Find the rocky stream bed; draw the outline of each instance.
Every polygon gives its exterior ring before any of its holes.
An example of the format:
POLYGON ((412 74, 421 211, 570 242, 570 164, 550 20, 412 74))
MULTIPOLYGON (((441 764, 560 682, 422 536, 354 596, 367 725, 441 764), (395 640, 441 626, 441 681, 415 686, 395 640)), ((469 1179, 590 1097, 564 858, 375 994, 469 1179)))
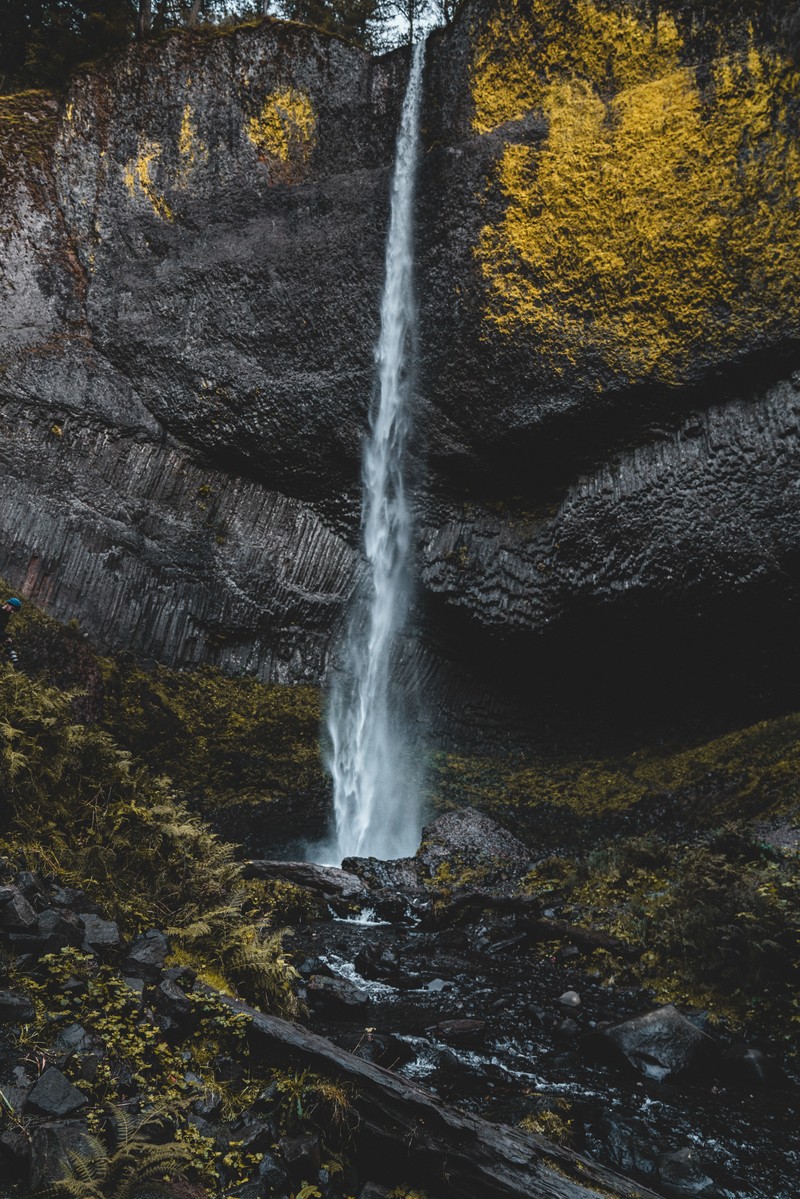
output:
MULTIPOLYGON (((263 1012, 203 983, 193 969, 175 963, 167 933, 154 928, 130 942, 83 893, 4 861, 0 903, 0 1193, 2 1199, 44 1194, 74 1160, 107 1190, 131 1145, 152 1174, 162 1151, 193 1178, 207 1159, 227 1176, 230 1199, 393 1198, 420 1187, 427 1199, 586 1199, 591 1196, 727 1199, 795 1199, 798 1181, 800 1093, 793 1059, 770 1043, 740 1039, 710 1012, 664 1004, 650 991, 608 974, 607 961, 632 959, 637 952, 605 931, 572 923, 520 885, 530 866, 531 850, 487 817, 468 808, 428 824, 416 857, 392 862, 348 858, 341 869, 299 861, 249 861, 240 872, 251 885, 278 884, 295 905, 294 931, 289 939, 302 1015, 299 1024, 263 1012), (338 1150, 331 1148, 329 1113, 339 1103, 346 1128, 338 1150), (147 1096, 155 1085, 173 1099, 155 1116, 147 1096), (97 1158, 98 1134, 121 1151, 97 1158)), ((201 1185, 187 1183, 187 1199, 206 1194, 201 1185)), ((130 1193, 150 1195, 144 1183, 130 1193)))
POLYGON ((657 1004, 647 989, 617 985, 602 977, 593 952, 603 949, 603 935, 565 925, 554 910, 537 911, 535 903, 514 898, 513 880, 527 865, 531 851, 477 812, 446 815, 427 828, 417 858, 391 864, 370 859, 348 859, 345 871, 284 863, 250 867, 312 887, 327 903, 327 917, 299 927, 292 941, 313 1028, 352 1053, 421 1082, 445 1102, 501 1123, 519 1124, 550 1136, 665 1196, 701 1195, 713 1199, 790 1199, 798 1193, 800 1154, 797 1132, 800 1103, 796 1075, 773 1046, 739 1041, 704 1011, 657 1004), (503 863, 495 886, 469 893, 456 891, 448 904, 435 903, 423 880, 463 856, 503 863))

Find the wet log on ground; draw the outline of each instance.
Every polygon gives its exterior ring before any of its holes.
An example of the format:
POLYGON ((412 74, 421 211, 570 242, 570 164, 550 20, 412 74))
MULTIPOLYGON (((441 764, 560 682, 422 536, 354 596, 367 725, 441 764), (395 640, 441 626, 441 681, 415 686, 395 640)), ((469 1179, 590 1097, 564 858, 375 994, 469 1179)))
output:
POLYGON ((475 917, 483 911, 490 910, 515 915, 518 928, 537 940, 566 939, 585 950, 603 949, 629 957, 638 956, 640 952, 618 938, 601 931, 541 917, 541 903, 537 897, 497 895, 480 891, 469 891, 457 895, 445 905, 438 907, 430 913, 426 925, 441 929, 447 927, 465 913, 470 913, 475 917))
POLYGON ((255 1011, 244 1003, 220 996, 231 1010, 251 1016, 250 1045, 252 1054, 270 1063, 310 1069, 350 1087, 357 1157, 371 1176, 423 1185, 434 1195, 466 1199, 598 1199, 657 1199, 654 1193, 573 1152, 526 1131, 485 1121, 477 1116, 451 1108, 417 1084, 362 1059, 297 1024, 255 1011))
POLYGON ((590 951, 597 949, 604 949, 628 958, 640 957, 642 951, 615 937, 598 930, 573 925, 562 921, 541 919, 537 920, 522 920, 518 921, 519 927, 537 940, 568 940, 580 948, 590 951))
POLYGON ((245 879, 284 880, 307 889, 324 898, 337 898, 342 899, 363 898, 367 890, 362 880, 355 875, 336 867, 319 865, 302 861, 285 861, 251 860, 242 866, 242 875, 245 879))

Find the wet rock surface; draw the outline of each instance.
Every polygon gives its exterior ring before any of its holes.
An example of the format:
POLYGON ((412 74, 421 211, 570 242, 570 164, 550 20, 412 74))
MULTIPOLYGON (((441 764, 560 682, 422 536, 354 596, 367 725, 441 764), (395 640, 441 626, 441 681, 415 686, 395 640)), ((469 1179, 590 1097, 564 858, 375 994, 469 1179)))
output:
MULTIPOLYGON (((77 617, 98 643, 181 664, 212 662, 279 682, 320 681, 358 569, 359 459, 372 385, 390 170, 408 59, 404 51, 377 59, 306 28, 267 21, 222 38, 169 38, 80 72, 63 103, 48 111, 55 138, 47 161, 8 161, 11 240, 2 264, 9 303, 0 320, 1 400, 5 435, 0 448, 0 570, 59 617, 77 617), (306 97, 315 118, 313 149, 283 168, 248 135, 262 105, 284 86, 306 97), (164 78, 174 101, 163 104, 164 78)), ((782 666, 797 603, 797 328, 752 320, 723 351, 701 346, 665 386, 627 369, 608 372, 595 357, 555 372, 541 339, 524 332, 504 340, 485 324, 487 292, 474 256, 484 226, 504 213, 496 171, 505 147, 534 152, 547 136, 547 122, 538 110, 482 135, 475 130, 471 75, 476 39, 497 6, 478 0, 461 21, 431 39, 428 50, 417 264, 422 322, 418 431, 426 478, 415 481, 422 593, 416 632, 423 634, 433 722, 466 733, 488 718, 530 727, 531 687, 508 694, 528 662, 542 694, 575 668, 567 689, 605 673, 596 646, 617 658, 634 630, 682 674, 703 656, 705 677, 731 668, 703 645, 722 623, 765 641, 742 670, 748 699, 759 704, 758 669, 766 652, 795 697, 797 662, 782 666), (597 626, 572 650, 574 621, 597 626)), ((708 60, 718 13, 701 4, 697 21, 681 21, 686 69, 708 60)), ((654 693, 663 669, 642 672, 638 687, 654 693)), ((750 36, 767 42, 775 30, 758 25, 750 36)), ((733 702, 723 678, 713 700, 733 702)), ((747 39, 737 11, 732 41, 747 39)))

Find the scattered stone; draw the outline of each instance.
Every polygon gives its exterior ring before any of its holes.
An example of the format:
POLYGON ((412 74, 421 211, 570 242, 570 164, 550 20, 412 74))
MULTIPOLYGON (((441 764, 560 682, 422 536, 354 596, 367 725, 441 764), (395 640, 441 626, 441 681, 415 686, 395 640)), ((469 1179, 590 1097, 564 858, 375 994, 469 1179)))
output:
POLYGON ((349 981, 339 978, 330 978, 314 975, 308 982, 308 1001, 316 1010, 329 1013, 352 1012, 365 1008, 369 1002, 369 995, 349 981))
POLYGON ((31 1148, 30 1140, 20 1128, 14 1127, 4 1130, 0 1137, 0 1178, 5 1182, 16 1181, 23 1178, 28 1173, 31 1148))
POLYGON ((1 990, 0 995, 0 1024, 28 1024, 35 1018, 35 1010, 32 1001, 28 998, 10 991, 1 990))
POLYGON ((744 1045, 735 1045, 726 1050, 720 1064, 720 1073, 726 1082, 745 1087, 763 1087, 777 1083, 780 1079, 780 1071, 776 1061, 756 1047, 744 1045))
POLYGON ((70 1083, 68 1079, 56 1067, 49 1067, 44 1072, 34 1086, 29 1095, 26 1104, 27 1109, 46 1116, 62 1117, 74 1114, 86 1105, 87 1100, 85 1095, 70 1083))
POLYGON ((2 1094, 2 1107, 5 1108, 7 1104, 16 1112, 22 1112, 30 1089, 30 1087, 18 1087, 5 1084, 0 1087, 2 1094))
POLYGON ((658 1080, 675 1077, 708 1064, 718 1056, 718 1047, 714 1041, 679 1013, 673 1005, 666 1005, 643 1015, 592 1033, 586 1038, 586 1046, 602 1056, 621 1057, 643 1075, 658 1080))
POLYGON ((569 1017, 567 1017, 558 1024, 555 1030, 556 1035, 565 1040, 574 1039, 580 1032, 580 1028, 576 1021, 569 1017))
POLYGON ((316 1175, 321 1167, 321 1147, 319 1135, 314 1134, 306 1134, 297 1136, 281 1138, 278 1144, 280 1154, 291 1176, 297 1179, 306 1179, 316 1175))
POLYGON ((486 1021, 476 1019, 463 1018, 445 1020, 425 1030, 427 1034, 457 1045, 466 1044, 470 1045, 481 1041, 486 1028, 486 1021))
POLYGON ((556 954, 556 961, 563 962, 573 961, 579 957, 581 953, 580 949, 574 945, 560 947, 556 954))
MULTIPOLYGON (((212 1120, 217 1117, 222 1107, 222 1095, 216 1091, 206 1091, 192 1103, 192 1109, 195 1114, 206 1120, 212 1120)), ((185 1079, 189 1080, 189 1075, 187 1074, 185 1079)))
POLYGON ((355 968, 362 977, 369 979, 383 981, 390 981, 397 975, 399 968, 399 960, 396 952, 389 948, 381 949, 377 946, 369 945, 356 955, 353 963, 355 968))
POLYGON ((164 933, 156 929, 151 929, 134 942, 123 964, 123 968, 129 975, 154 980, 160 976, 169 948, 168 940, 164 933))
POLYGON ((118 948, 121 940, 118 926, 115 922, 102 919, 97 915, 90 913, 78 913, 84 925, 84 936, 83 947, 85 951, 100 953, 118 948))
POLYGON ((36 923, 36 934, 42 948, 42 952, 53 953, 69 945, 80 946, 82 937, 82 930, 74 913, 48 909, 38 915, 36 923), (68 915, 73 918, 67 920, 68 915))
POLYGON ((39 875, 31 871, 23 870, 17 876, 16 881, 17 885, 27 899, 32 901, 44 892, 44 883, 39 875))
POLYGON ((131 991, 133 996, 138 998, 140 1002, 143 1001, 145 986, 144 979, 127 976, 123 976, 122 980, 126 987, 131 991))
POLYGON ((261 1118, 250 1112, 245 1112, 230 1125, 230 1132, 234 1141, 241 1144, 246 1151, 251 1154, 266 1153, 275 1142, 277 1130, 272 1121, 261 1118))
POLYGON ((55 885, 50 888, 50 900, 55 906, 70 908, 76 910, 80 907, 85 897, 83 892, 74 888, 55 885))
POLYGON ((174 982, 165 978, 156 988, 153 1001, 157 1011, 180 1024, 186 1022, 192 1015, 192 1004, 182 989, 174 982))
POLYGON ((581 997, 575 990, 568 990, 559 997, 558 1002, 560 1005, 567 1008, 576 1009, 581 1006, 581 997))
POLYGON ((663 1187, 676 1196, 701 1196, 707 1199, 716 1199, 721 1194, 709 1170, 709 1164, 697 1150, 692 1148, 684 1148, 678 1151, 664 1155, 658 1159, 658 1177, 663 1187))
POLYGON ((440 978, 434 978, 426 984, 425 990, 434 993, 439 993, 454 990, 454 984, 450 981, 444 980, 440 978))
POLYGON ((259 1177, 265 1182, 270 1189, 268 1193, 271 1193, 284 1185, 287 1181, 287 1174, 281 1167, 274 1156, 268 1152, 264 1152, 258 1168, 259 1177))
POLYGON ((194 987, 197 980, 197 975, 195 970, 187 966, 177 966, 164 970, 163 975, 164 979, 175 983, 186 993, 190 992, 194 987))
POLYGON ((359 1194, 359 1199, 388 1199, 390 1192, 388 1188, 373 1182, 367 1182, 359 1194))
POLYGON ((0 887, 0 922, 3 928, 10 930, 24 930, 29 929, 36 924, 37 915, 34 909, 17 887, 13 886, 0 887))
POLYGON ((73 1023, 59 1033, 55 1041, 54 1047, 57 1052, 66 1055, 87 1051, 93 1047, 94 1039, 80 1023, 73 1023))
POLYGON ((604 1131, 604 1139, 611 1162, 620 1172, 626 1175, 637 1173, 645 1177, 651 1177, 656 1174, 658 1151, 652 1145, 653 1133, 643 1122, 618 1119, 612 1114, 604 1131))

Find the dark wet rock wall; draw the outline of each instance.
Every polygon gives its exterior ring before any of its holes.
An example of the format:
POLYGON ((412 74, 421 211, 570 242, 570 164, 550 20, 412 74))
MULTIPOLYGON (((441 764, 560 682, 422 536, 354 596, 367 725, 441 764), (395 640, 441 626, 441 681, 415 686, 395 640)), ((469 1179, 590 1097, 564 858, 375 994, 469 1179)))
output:
MULTIPOLYGON (((425 687, 464 720, 485 719, 530 662, 542 687, 564 671, 570 626, 613 628, 608 653, 624 652, 632 604, 638 630, 659 627, 665 605, 675 609, 675 643, 701 645, 699 629, 744 606, 750 622, 789 627, 797 596, 798 343, 795 124, 800 105, 791 21, 773 6, 739 4, 724 23, 715 4, 605 5, 476 3, 429 42, 418 222, 420 346, 415 482, 420 527, 418 626, 425 687)), ((65 98, 28 97, 2 147, 0 571, 62 618, 75 616, 97 642, 178 663, 210 661, 282 682, 321 679, 357 566, 360 448, 371 393, 390 173, 408 58, 402 50, 379 60, 310 30, 267 21, 222 37, 171 37, 107 59, 77 75, 65 98)), ((581 688, 578 660, 565 672, 581 688)))

